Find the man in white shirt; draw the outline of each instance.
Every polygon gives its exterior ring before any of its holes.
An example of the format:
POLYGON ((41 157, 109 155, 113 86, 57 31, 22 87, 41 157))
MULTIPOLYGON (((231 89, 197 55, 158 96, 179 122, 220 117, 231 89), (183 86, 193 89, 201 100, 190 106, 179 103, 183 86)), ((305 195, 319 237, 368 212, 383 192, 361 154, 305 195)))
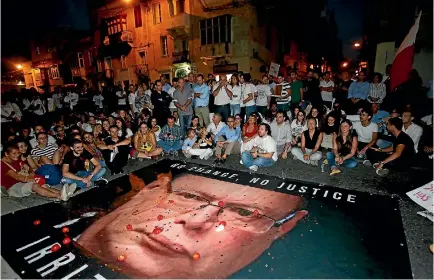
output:
POLYGON ((403 125, 402 130, 405 133, 410 136, 414 143, 414 147, 416 154, 418 151, 418 147, 420 139, 422 135, 423 131, 422 127, 414 123, 413 124, 414 117, 411 111, 407 109, 403 111, 402 116, 403 125))
POLYGON ((330 72, 325 72, 323 79, 323 80, 320 81, 320 83, 319 87, 321 91, 321 95, 324 105, 325 105, 330 109, 331 109, 333 100, 333 90, 335 85, 333 81, 330 78, 330 72))
MULTIPOLYGON (((130 85, 128 96, 129 111, 130 111, 132 116, 136 116, 135 115, 138 111, 138 110, 135 105, 135 100, 137 95, 136 94, 136 89, 134 85, 130 85)), ((138 92, 138 87, 137 90, 138 92)))
POLYGON ((271 136, 270 126, 267 124, 261 123, 258 128, 258 136, 254 140, 254 144, 252 150, 248 151, 244 151, 241 155, 241 160, 243 165, 248 168, 252 172, 256 172, 259 167, 267 167, 271 166, 276 162, 278 158, 277 151, 277 146, 275 140, 271 136))
POLYGON ((275 96, 277 97, 276 101, 278 110, 286 112, 290 110, 290 105, 292 91, 290 83, 284 81, 284 79, 283 75, 279 74, 278 79, 278 83, 276 86, 275 90, 274 95, 276 95, 279 87, 281 89, 280 96, 275 96))
POLYGON ((285 121, 285 112, 279 111, 276 115, 275 120, 270 124, 271 134, 272 138, 275 140, 277 147, 277 154, 283 159, 287 159, 287 154, 291 149, 292 135, 291 130, 291 126, 289 122, 285 121))
POLYGON ((362 109, 360 112, 360 122, 353 122, 353 129, 357 132, 358 138, 358 152, 359 150, 358 157, 361 158, 366 158, 365 154, 367 150, 375 145, 378 137, 378 128, 377 124, 371 121, 372 115, 372 111, 367 109, 362 109))
POLYGON ((214 85, 212 93, 214 97, 215 112, 220 114, 224 123, 226 120, 230 113, 230 99, 232 96, 232 92, 228 89, 228 85, 227 78, 225 74, 220 74, 219 77, 219 82, 215 85, 214 85))
POLYGON ((73 111, 75 106, 78 104, 79 96, 76 92, 72 91, 68 92, 64 99, 65 103, 67 103, 69 105, 69 109, 72 111, 73 111))
MULTIPOLYGON (((37 134, 41 132, 45 131, 43 126, 41 125, 36 125, 34 128, 33 135, 34 133, 35 137, 29 140, 29 143, 32 148, 32 149, 36 147, 38 143, 36 137, 37 134)), ((56 141, 55 138, 50 135, 46 135, 48 136, 48 143, 49 145, 53 145, 57 147, 56 141)))
POLYGON ((35 95, 33 100, 31 103, 32 112, 37 115, 40 116, 44 115, 46 112, 45 106, 40 98, 40 94, 36 94, 38 95, 35 95))
POLYGON ((94 95, 93 100, 97 112, 101 112, 103 109, 103 102, 104 98, 101 93, 100 91, 97 91, 96 95, 94 95))
POLYGON ((172 112, 177 111, 177 107, 175 105, 173 98, 173 94, 178 86, 178 81, 179 79, 175 77, 175 78, 172 79, 172 85, 168 91, 168 93, 172 98, 172 100, 169 106, 170 111, 172 112))
POLYGON ((264 75, 262 78, 262 84, 260 84, 256 86, 258 94, 256 100, 257 111, 264 117, 266 113, 269 108, 272 93, 269 84, 268 76, 264 75))
POLYGON ((211 133, 211 136, 214 141, 214 139, 215 137, 226 124, 223 122, 222 121, 222 116, 218 113, 214 113, 212 120, 212 122, 208 125, 207 130, 208 133, 211 133))
POLYGON ((127 105, 127 94, 125 90, 124 91, 120 85, 119 86, 116 92, 116 96, 118 97, 118 109, 121 109, 128 110, 127 105))
POLYGON ((56 90, 52 96, 52 97, 54 101, 55 108, 56 110, 64 108, 63 107, 63 101, 64 97, 62 92, 60 91, 63 89, 59 88, 56 88, 56 90))
POLYGON ((245 114, 246 118, 249 118, 251 113, 257 112, 256 111, 256 106, 255 99, 258 95, 256 86, 251 83, 251 75, 248 73, 244 73, 240 75, 241 91, 241 100, 240 105, 243 113, 243 108, 245 108, 245 114))

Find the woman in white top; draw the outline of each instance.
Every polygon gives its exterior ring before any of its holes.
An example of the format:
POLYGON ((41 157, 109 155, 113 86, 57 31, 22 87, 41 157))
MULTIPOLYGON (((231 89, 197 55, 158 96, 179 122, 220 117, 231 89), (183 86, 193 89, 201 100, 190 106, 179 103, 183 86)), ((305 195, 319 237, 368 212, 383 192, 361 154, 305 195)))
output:
POLYGON ((233 94, 231 98, 230 105, 230 116, 234 116, 241 113, 240 101, 241 97, 241 88, 238 75, 236 73, 231 76, 231 80, 229 86, 228 84, 228 88, 232 93, 233 94))
POLYGON ((301 136, 303 132, 303 131, 307 130, 307 126, 305 118, 305 112, 301 110, 295 115, 294 113, 294 115, 295 119, 292 121, 291 126, 291 130, 293 138, 292 141, 292 145, 296 145, 301 142, 301 136))
POLYGON ((116 118, 115 123, 118 128, 118 136, 129 140, 130 142, 132 137, 134 135, 131 130, 132 129, 127 128, 124 121, 120 118, 116 118))
POLYGON ((161 131, 161 129, 159 125, 157 123, 157 119, 153 117, 152 117, 150 122, 150 126, 149 126, 152 132, 154 132, 154 133, 156 137, 157 141, 159 141, 159 135, 161 131))
POLYGON ((370 85, 369 90, 368 101, 372 103, 377 103, 381 104, 386 95, 386 88, 384 83, 381 83, 382 79, 382 75, 379 73, 374 73, 373 77, 373 81, 370 85))
POLYGON ((253 85, 250 81, 252 76, 248 73, 243 73, 245 74, 240 75, 241 89, 241 100, 240 105, 242 108, 245 107, 245 115, 247 118, 251 115, 250 114, 257 111, 256 108, 255 98, 257 97, 257 90, 255 85, 253 85))

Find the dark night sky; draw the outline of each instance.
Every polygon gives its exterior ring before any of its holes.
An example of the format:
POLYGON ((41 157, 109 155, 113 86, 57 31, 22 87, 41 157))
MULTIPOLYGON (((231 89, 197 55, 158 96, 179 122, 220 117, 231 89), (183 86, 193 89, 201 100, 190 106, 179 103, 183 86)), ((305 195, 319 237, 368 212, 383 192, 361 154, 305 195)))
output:
MULTIPOLYGON (((83 30, 89 28, 88 12, 86 6, 86 0, 44 0, 40 1, 30 0, 8 0, 2 2, 2 13, 1 17, 2 23, 2 57, 17 55, 29 55, 29 45, 28 41, 37 33, 47 29, 52 29, 58 26, 71 26, 77 29, 83 30)), ((363 0, 328 0, 328 8, 334 10, 335 16, 339 31, 338 36, 342 40, 344 56, 350 58, 356 57, 356 52, 350 47, 353 41, 361 39, 362 35, 363 15, 363 0)))

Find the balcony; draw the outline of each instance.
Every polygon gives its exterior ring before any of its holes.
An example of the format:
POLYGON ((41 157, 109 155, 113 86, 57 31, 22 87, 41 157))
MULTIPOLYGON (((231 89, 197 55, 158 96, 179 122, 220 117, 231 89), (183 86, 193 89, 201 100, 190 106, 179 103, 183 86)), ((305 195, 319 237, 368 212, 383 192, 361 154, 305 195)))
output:
POLYGON ((185 13, 181 13, 174 16, 170 18, 167 24, 166 28, 168 32, 171 36, 175 38, 178 37, 186 36, 191 32, 189 32, 191 21, 191 17, 190 15, 185 13))
POLYGON ((75 68, 71 68, 72 76, 75 77, 86 77, 86 69, 83 67, 73 67, 75 68))
POLYGON ((172 61, 174 64, 179 63, 184 63, 184 62, 188 63, 192 62, 190 60, 189 52, 187 49, 186 51, 176 52, 172 53, 172 61))
POLYGON ((133 43, 133 36, 132 31, 124 30, 120 32, 119 32, 109 35, 109 43, 117 43, 122 42, 133 43))

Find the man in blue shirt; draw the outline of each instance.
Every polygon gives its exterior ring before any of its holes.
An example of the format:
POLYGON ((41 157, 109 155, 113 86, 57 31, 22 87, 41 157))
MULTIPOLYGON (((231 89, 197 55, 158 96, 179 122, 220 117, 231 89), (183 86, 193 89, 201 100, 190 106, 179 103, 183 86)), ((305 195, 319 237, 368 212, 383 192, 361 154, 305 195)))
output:
POLYGON ((168 83, 168 81, 164 75, 161 75, 160 79, 163 85, 162 89, 167 93, 168 93, 171 87, 170 83, 168 83))
POLYGON ((347 115, 351 115, 358 114, 358 110, 366 106, 367 104, 367 99, 369 94, 370 82, 365 81, 366 77, 365 72, 361 71, 358 76, 358 81, 351 84, 348 90, 348 107, 346 110, 347 115))
POLYGON ((209 106, 208 108, 209 102, 210 92, 209 88, 204 82, 204 78, 202 74, 198 74, 196 79, 196 83, 193 88, 195 94, 194 95, 194 109, 195 113, 199 118, 199 124, 204 127, 208 126, 210 122, 209 113, 209 106))
POLYGON ((175 119, 172 115, 167 118, 167 125, 166 125, 162 128, 160 133, 159 136, 160 140, 158 141, 158 145, 162 148, 165 153, 173 154, 177 154, 177 151, 181 149, 183 141, 181 140, 182 136, 182 132, 180 126, 176 125, 175 123, 175 119))
POLYGON ((232 152, 235 154, 240 154, 240 150, 241 146, 240 139, 241 132, 240 127, 235 127, 235 119, 232 115, 227 118, 227 125, 220 130, 217 134, 214 141, 217 143, 216 150, 216 157, 215 162, 221 164, 219 163, 224 163, 227 158, 232 152), (222 156, 222 149, 226 150, 222 156))
POLYGON ((373 115, 371 121, 377 124, 378 126, 378 132, 381 133, 385 132, 386 128, 386 123, 390 115, 387 111, 381 110, 379 110, 379 104, 377 103, 372 103, 371 106, 371 110, 373 115))

